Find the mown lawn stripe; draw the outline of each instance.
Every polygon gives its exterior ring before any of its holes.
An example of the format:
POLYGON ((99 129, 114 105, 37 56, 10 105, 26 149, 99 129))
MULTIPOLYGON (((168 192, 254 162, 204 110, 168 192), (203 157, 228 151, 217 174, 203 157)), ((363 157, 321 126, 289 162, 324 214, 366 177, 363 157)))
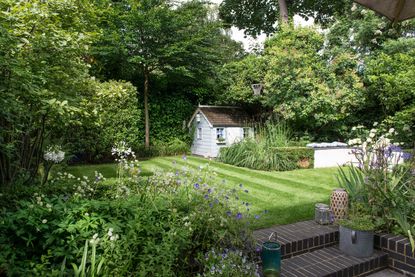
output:
MULTIPOLYGON (((315 170, 317 169, 304 169, 289 171, 280 172, 272 171, 271 172, 251 169, 239 167, 222 163, 216 161, 198 157, 192 156, 187 159, 203 163, 209 163, 212 165, 218 166, 222 168, 227 168, 233 171, 238 172, 242 174, 246 173, 247 174, 263 176, 267 176, 275 179, 288 181, 289 182, 294 182, 299 185, 303 185, 312 186, 313 182, 312 178, 308 178, 306 182, 299 181, 299 178, 303 180, 306 179, 301 175, 313 175, 313 177, 318 177, 321 181, 321 172, 327 171, 331 173, 335 169, 331 168, 326 168, 315 170), (287 177, 283 176, 287 175, 287 177)), ((330 183, 337 180, 333 177, 329 177, 324 185, 320 183, 316 186, 319 190, 322 185, 329 189, 331 188, 330 183)))
MULTIPOLYGON (((209 164, 210 167, 218 173, 221 173, 222 176, 229 179, 231 177, 241 183, 249 182, 254 188, 260 191, 264 191, 265 188, 273 191, 278 192, 286 196, 294 194, 298 195, 304 193, 304 184, 298 183, 296 181, 292 181, 264 176, 260 174, 245 174, 241 175, 230 170, 223 169, 218 166, 213 166, 209 164), (258 179, 262 180, 264 182, 257 182, 258 179)), ((331 191, 328 189, 323 189, 320 187, 315 186, 307 185, 308 197, 312 194, 320 195, 329 193, 331 191)), ((186 164, 190 164, 194 166, 198 166, 197 162, 189 160, 184 163, 186 164)), ((181 165, 184 162, 180 161, 181 165)))

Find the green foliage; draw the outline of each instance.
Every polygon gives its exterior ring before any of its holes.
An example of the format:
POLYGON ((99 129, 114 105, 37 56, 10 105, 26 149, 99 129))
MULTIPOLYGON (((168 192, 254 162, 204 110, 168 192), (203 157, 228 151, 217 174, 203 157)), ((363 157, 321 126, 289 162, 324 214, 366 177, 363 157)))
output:
POLYGON ((368 201, 365 198, 367 193, 365 189, 365 183, 364 176, 361 170, 356 167, 352 166, 348 166, 345 168, 339 167, 338 172, 336 176, 339 185, 347 191, 349 198, 351 202, 357 202, 368 201))
POLYGON ((136 146, 141 143, 140 128, 142 113, 137 106, 136 93, 136 88, 129 83, 123 82, 110 81, 102 83, 95 81, 91 81, 91 91, 89 97, 81 100, 80 107, 85 113, 79 116, 76 121, 63 131, 62 135, 69 153, 76 156, 71 160, 76 161, 92 162, 95 161, 106 161, 111 160, 111 148, 114 141, 124 140, 130 145, 136 146))
POLYGON ((339 224, 349 229, 360 231, 372 231, 376 228, 371 217, 366 215, 364 216, 354 217, 348 218, 350 219, 340 221, 339 224))
POLYGON ((201 170, 191 171, 185 167, 170 173, 159 173, 149 178, 128 178, 121 182, 103 182, 102 176, 98 174, 92 181, 87 178, 78 179, 69 174, 60 174, 47 191, 45 187, 20 188, 20 199, 9 197, 7 190, 1 195, 2 201, 8 202, 0 213, 0 243, 3 250, 0 254, 0 267, 7 275, 39 275, 64 273, 69 275, 92 276, 94 272, 109 273, 121 276, 131 274, 143 276, 153 275, 160 276, 194 275, 203 270, 205 264, 195 263, 195 258, 213 248, 223 247, 238 248, 246 252, 252 244, 250 230, 246 228, 250 215, 241 211, 236 202, 238 190, 227 190, 218 185, 211 172, 201 170), (88 252, 88 241, 92 246, 92 252, 88 252))
POLYGON ((227 87, 227 92, 221 101, 245 105, 262 106, 262 111, 267 112, 271 111, 271 115, 287 122, 297 136, 309 135, 316 140, 339 139, 348 131, 347 125, 355 119, 353 115, 364 101, 361 90, 363 85, 356 71, 358 60, 357 56, 351 53, 342 51, 325 56, 324 35, 311 28, 298 28, 284 27, 276 34, 265 42, 264 54, 258 55, 250 55, 241 61, 232 63, 224 67, 222 80, 227 87), (251 83, 264 83, 264 89, 260 97, 254 96, 250 87, 251 83))
POLYGON ((234 277, 246 277, 255 276, 259 266, 249 260, 253 259, 248 257, 244 253, 238 250, 236 251, 227 249, 223 249, 217 250, 213 249, 200 258, 203 262, 205 266, 204 271, 202 276, 216 276, 220 275, 234 277))
POLYGON ((256 138, 247 138, 229 147, 221 149, 218 160, 222 162, 238 166, 262 170, 274 170, 281 171, 312 167, 314 151, 311 149, 295 147, 288 147, 291 145, 290 132, 284 124, 268 123, 264 127, 260 128, 256 138))
MULTIPOLYGON (((220 7, 220 15, 225 22, 233 25, 241 29, 244 29, 246 34, 256 36, 262 33, 271 34, 281 29, 278 28, 282 25, 279 19, 279 1, 275 0, 267 1, 263 1, 263 0, 252 2, 248 0, 241 1, 237 0, 224 0, 220 7)), ((308 19, 308 17, 312 17, 319 23, 323 23, 324 24, 332 20, 333 16, 343 11, 345 7, 349 7, 350 3, 347 1, 336 1, 319 0, 315 1, 304 1, 300 2, 284 1, 287 6, 289 15, 291 16, 298 14, 308 19)))
POLYGON ((80 112, 78 106, 79 98, 87 88, 87 65, 83 59, 88 53, 88 47, 94 38, 94 13, 89 1, 32 1, 28 2, 1 0, 0 5, 2 12, 0 16, 0 96, 0 121, 1 127, 0 136, 1 184, 7 184, 18 181, 27 182, 35 178, 42 156, 43 146, 46 140, 56 140, 53 131, 67 125, 73 114, 80 112))
POLYGON ((374 231, 376 227, 374 223, 373 224, 373 219, 370 213, 363 203, 353 202, 349 211, 349 213, 348 218, 339 222, 340 225, 353 230, 364 231, 374 231))
MULTIPOLYGON (((387 133, 383 133, 379 130, 374 128, 367 133, 367 138, 358 138, 350 141, 351 144, 359 144, 352 150, 359 164, 358 168, 351 167, 348 175, 340 169, 338 179, 341 186, 345 187, 350 195, 352 208, 357 207, 362 208, 375 225, 377 230, 406 235, 413 241, 415 205, 413 198, 415 194, 414 182, 415 180, 413 158, 409 160, 410 154, 404 154, 404 164, 396 165, 396 154, 403 150, 393 143, 392 136, 396 132, 394 128, 390 128, 387 133)), ((364 219, 361 223, 356 215, 358 225, 364 225, 364 219)), ((356 128, 361 133, 363 128, 356 128)))

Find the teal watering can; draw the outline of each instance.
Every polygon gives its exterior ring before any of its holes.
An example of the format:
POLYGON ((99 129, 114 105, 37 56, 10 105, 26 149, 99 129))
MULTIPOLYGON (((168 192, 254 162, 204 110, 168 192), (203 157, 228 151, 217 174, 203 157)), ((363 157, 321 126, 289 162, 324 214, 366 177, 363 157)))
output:
POLYGON ((281 245, 277 241, 277 235, 273 232, 267 241, 263 243, 261 251, 261 258, 262 262, 263 274, 266 277, 279 277, 281 270, 281 245))

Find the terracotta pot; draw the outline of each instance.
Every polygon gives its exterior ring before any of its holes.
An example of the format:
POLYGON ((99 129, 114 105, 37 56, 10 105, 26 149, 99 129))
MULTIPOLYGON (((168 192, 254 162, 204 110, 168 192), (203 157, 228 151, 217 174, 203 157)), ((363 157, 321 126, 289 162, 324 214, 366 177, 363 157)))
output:
POLYGON ((348 195, 347 193, 344 189, 338 188, 332 191, 330 202, 330 207, 333 214, 334 220, 335 223, 339 220, 347 218, 349 200, 348 199, 348 195))

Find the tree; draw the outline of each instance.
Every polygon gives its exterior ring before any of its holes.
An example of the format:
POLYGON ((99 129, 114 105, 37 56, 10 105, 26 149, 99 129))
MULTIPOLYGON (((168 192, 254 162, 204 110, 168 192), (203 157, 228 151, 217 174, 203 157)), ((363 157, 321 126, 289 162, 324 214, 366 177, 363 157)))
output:
MULTIPOLYGON (((200 1, 191 1, 175 6, 173 1, 161 0, 146 0, 138 2, 129 0, 114 3, 112 11, 108 13, 103 29, 105 34, 95 48, 95 56, 98 62, 97 67, 105 69, 108 73, 104 72, 105 78, 120 78, 131 81, 136 86, 142 88, 143 94, 145 126, 145 146, 150 147, 150 110, 151 106, 150 95, 162 91, 172 94, 176 92, 196 101, 205 97, 212 97, 211 87, 217 71, 217 67, 232 58, 240 50, 240 46, 231 40, 222 30, 222 26, 212 14, 210 7, 200 1)), ((141 96, 138 92, 138 100, 141 96)))
POLYGON ((226 99, 239 103, 254 105, 260 102, 264 111, 271 110, 273 116, 286 121, 295 132, 300 135, 306 132, 320 139, 331 139, 341 137, 347 123, 353 120, 353 112, 361 103, 361 94, 362 82, 356 72, 358 58, 348 53, 339 53, 335 55, 331 55, 329 60, 324 54, 324 36, 312 28, 293 28, 286 26, 265 43, 264 53, 258 56, 250 55, 242 61, 232 63, 226 66, 226 71, 229 75, 224 79, 228 86, 226 99), (261 82, 265 85, 261 97, 254 96, 250 87, 253 82, 261 82))
POLYGON ((53 139, 56 128, 61 128, 66 125, 71 115, 80 111, 76 106, 83 91, 88 90, 88 68, 85 62, 88 52, 88 48, 94 36, 93 9, 88 1, 71 0, 62 2, 58 0, 44 1, 39 0, 27 1, 0 0, 0 57, 0 160, 1 184, 8 184, 19 181, 26 183, 30 182, 37 175, 39 165, 42 160, 44 145, 53 139))
POLYGON ((313 17, 319 23, 325 24, 332 20, 332 16, 340 12, 344 11, 345 8, 350 7, 350 1, 343 1, 317 0, 313 1, 309 0, 303 1, 271 0, 224 0, 220 7, 220 14, 222 19, 227 23, 235 26, 241 29, 244 29, 246 34, 256 36, 263 32, 269 35, 278 30, 282 23, 287 23, 289 18, 296 14, 306 18, 313 17), (279 16, 281 21, 277 20, 279 16))

